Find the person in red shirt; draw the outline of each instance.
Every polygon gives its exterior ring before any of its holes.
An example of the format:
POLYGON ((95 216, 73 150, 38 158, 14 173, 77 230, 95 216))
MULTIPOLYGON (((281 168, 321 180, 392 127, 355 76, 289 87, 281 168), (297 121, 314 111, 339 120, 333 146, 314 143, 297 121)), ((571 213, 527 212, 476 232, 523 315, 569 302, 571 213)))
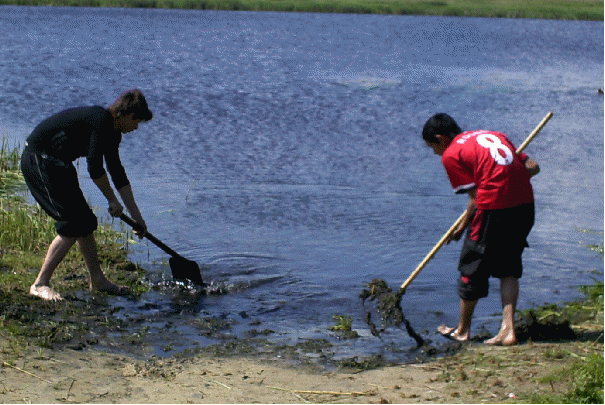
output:
POLYGON ((136 130, 139 124, 153 118, 141 90, 135 89, 124 92, 110 107, 90 106, 73 108, 55 114, 42 121, 28 137, 21 159, 21 169, 30 192, 46 213, 54 219, 57 236, 51 243, 37 278, 30 288, 31 295, 50 301, 59 301, 63 299, 49 284, 53 272, 74 244, 78 244, 90 275, 90 289, 116 294, 126 293, 128 289, 113 283, 106 278, 100 266, 94 232, 97 228, 97 218, 89 206, 80 188, 77 173, 73 162, 80 157, 85 157, 90 177, 106 198, 109 205, 109 213, 113 216, 119 216, 124 209, 110 185, 108 172, 121 199, 141 230, 134 232, 141 237, 146 233, 146 225, 134 198, 131 186, 120 159, 118 150, 123 134, 136 130))
POLYGON ((460 298, 460 313, 457 327, 439 326, 438 331, 445 337, 459 341, 469 340, 473 312, 479 299, 488 296, 488 281, 490 277, 499 278, 503 311, 501 328, 497 335, 484 343, 495 345, 513 345, 517 343, 514 325, 514 317, 519 291, 519 279, 522 275, 522 253, 527 244, 526 239, 534 224, 534 198, 530 178, 539 172, 539 165, 525 154, 515 154, 515 148, 505 135, 498 132, 482 130, 463 132, 452 117, 443 113, 432 115, 423 128, 423 139, 436 155, 440 156, 455 193, 469 195, 469 201, 463 220, 448 242, 460 239, 464 232, 468 228, 461 252, 458 267, 460 274, 458 282, 458 294, 460 298))

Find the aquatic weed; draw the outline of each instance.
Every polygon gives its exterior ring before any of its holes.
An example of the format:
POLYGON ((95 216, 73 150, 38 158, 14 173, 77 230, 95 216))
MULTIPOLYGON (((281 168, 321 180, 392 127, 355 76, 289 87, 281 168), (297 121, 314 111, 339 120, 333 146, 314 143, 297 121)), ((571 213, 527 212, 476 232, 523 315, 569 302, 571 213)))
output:
POLYGON ((336 333, 339 338, 347 338, 347 339, 360 337, 356 331, 352 330, 352 317, 344 315, 333 315, 333 319, 334 319, 336 323, 328 328, 330 330, 336 333))

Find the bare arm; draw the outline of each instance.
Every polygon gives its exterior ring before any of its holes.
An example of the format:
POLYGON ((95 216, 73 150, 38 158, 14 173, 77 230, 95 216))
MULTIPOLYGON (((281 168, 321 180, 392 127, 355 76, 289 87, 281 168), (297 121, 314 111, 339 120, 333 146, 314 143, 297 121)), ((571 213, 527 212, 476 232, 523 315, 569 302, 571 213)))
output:
POLYGON ((470 222, 472 213, 475 208, 476 190, 475 188, 468 190, 469 201, 463 218, 459 226, 453 233, 447 242, 448 245, 452 240, 457 241, 460 239, 470 222))
POLYGON ((129 184, 117 190, 128 211, 131 215, 133 220, 145 231, 143 232, 138 232, 135 230, 136 234, 141 237, 146 233, 147 227, 145 222, 142 217, 142 215, 135 201, 131 186, 130 184, 129 184))
POLYGON ((116 196, 109 182, 107 174, 106 173, 97 179, 93 179, 93 181, 106 198, 109 204, 109 213, 113 216, 118 216, 123 212, 123 208, 116 196))
MULTIPOLYGON (((128 184, 118 190, 119 195, 126 206, 134 221, 145 231, 139 232, 135 230, 135 234, 142 238, 145 235, 147 228, 146 224, 135 201, 130 184, 128 184)), ((97 179, 93 179, 94 182, 101 191, 108 201, 109 205, 109 214, 116 217, 122 214, 124 209, 117 198, 109 182, 107 174, 105 174, 97 179)))

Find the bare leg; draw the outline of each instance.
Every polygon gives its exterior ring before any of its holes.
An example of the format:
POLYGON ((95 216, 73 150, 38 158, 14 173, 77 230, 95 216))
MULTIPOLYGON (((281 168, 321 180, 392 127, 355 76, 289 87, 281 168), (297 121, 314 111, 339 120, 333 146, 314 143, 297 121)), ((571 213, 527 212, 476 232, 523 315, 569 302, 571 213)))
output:
POLYGON ((102 291, 114 294, 123 294, 129 290, 125 287, 117 285, 109 281, 105 276, 100 266, 100 262, 98 256, 96 241, 92 233, 86 236, 77 238, 78 245, 83 257, 90 275, 90 290, 102 291))
POLYGON ((63 298, 49 286, 50 279, 56 268, 69 251, 76 241, 76 238, 66 237, 58 235, 53 241, 49 247, 43 264, 36 280, 30 288, 30 295, 36 296, 46 300, 55 301, 61 301, 63 298))
POLYGON ((502 279, 501 280, 501 295, 503 311, 501 328, 498 334, 493 338, 484 342, 487 344, 509 346, 514 345, 518 343, 515 332, 514 325, 514 319, 519 291, 519 284, 518 279, 511 277, 507 277, 502 279))
POLYGON ((457 328, 453 328, 442 325, 438 328, 438 332, 445 336, 458 341, 467 341, 470 337, 470 333, 472 317, 477 301, 477 300, 470 301, 462 299, 460 301, 460 311, 459 322, 457 328))

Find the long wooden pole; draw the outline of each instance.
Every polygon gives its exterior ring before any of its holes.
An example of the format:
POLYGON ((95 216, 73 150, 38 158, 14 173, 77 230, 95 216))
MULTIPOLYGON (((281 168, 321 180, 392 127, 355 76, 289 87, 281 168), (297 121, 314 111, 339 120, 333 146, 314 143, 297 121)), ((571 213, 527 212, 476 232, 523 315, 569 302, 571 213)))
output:
MULTIPOLYGON (((466 209, 431 250, 425 257, 402 285, 400 289, 400 293, 405 291, 409 285, 426 265, 434 256, 450 237, 458 227, 464 218, 466 213, 466 209)), ((518 148, 515 153, 520 154, 541 130, 554 114, 550 111, 539 124, 518 148)))

